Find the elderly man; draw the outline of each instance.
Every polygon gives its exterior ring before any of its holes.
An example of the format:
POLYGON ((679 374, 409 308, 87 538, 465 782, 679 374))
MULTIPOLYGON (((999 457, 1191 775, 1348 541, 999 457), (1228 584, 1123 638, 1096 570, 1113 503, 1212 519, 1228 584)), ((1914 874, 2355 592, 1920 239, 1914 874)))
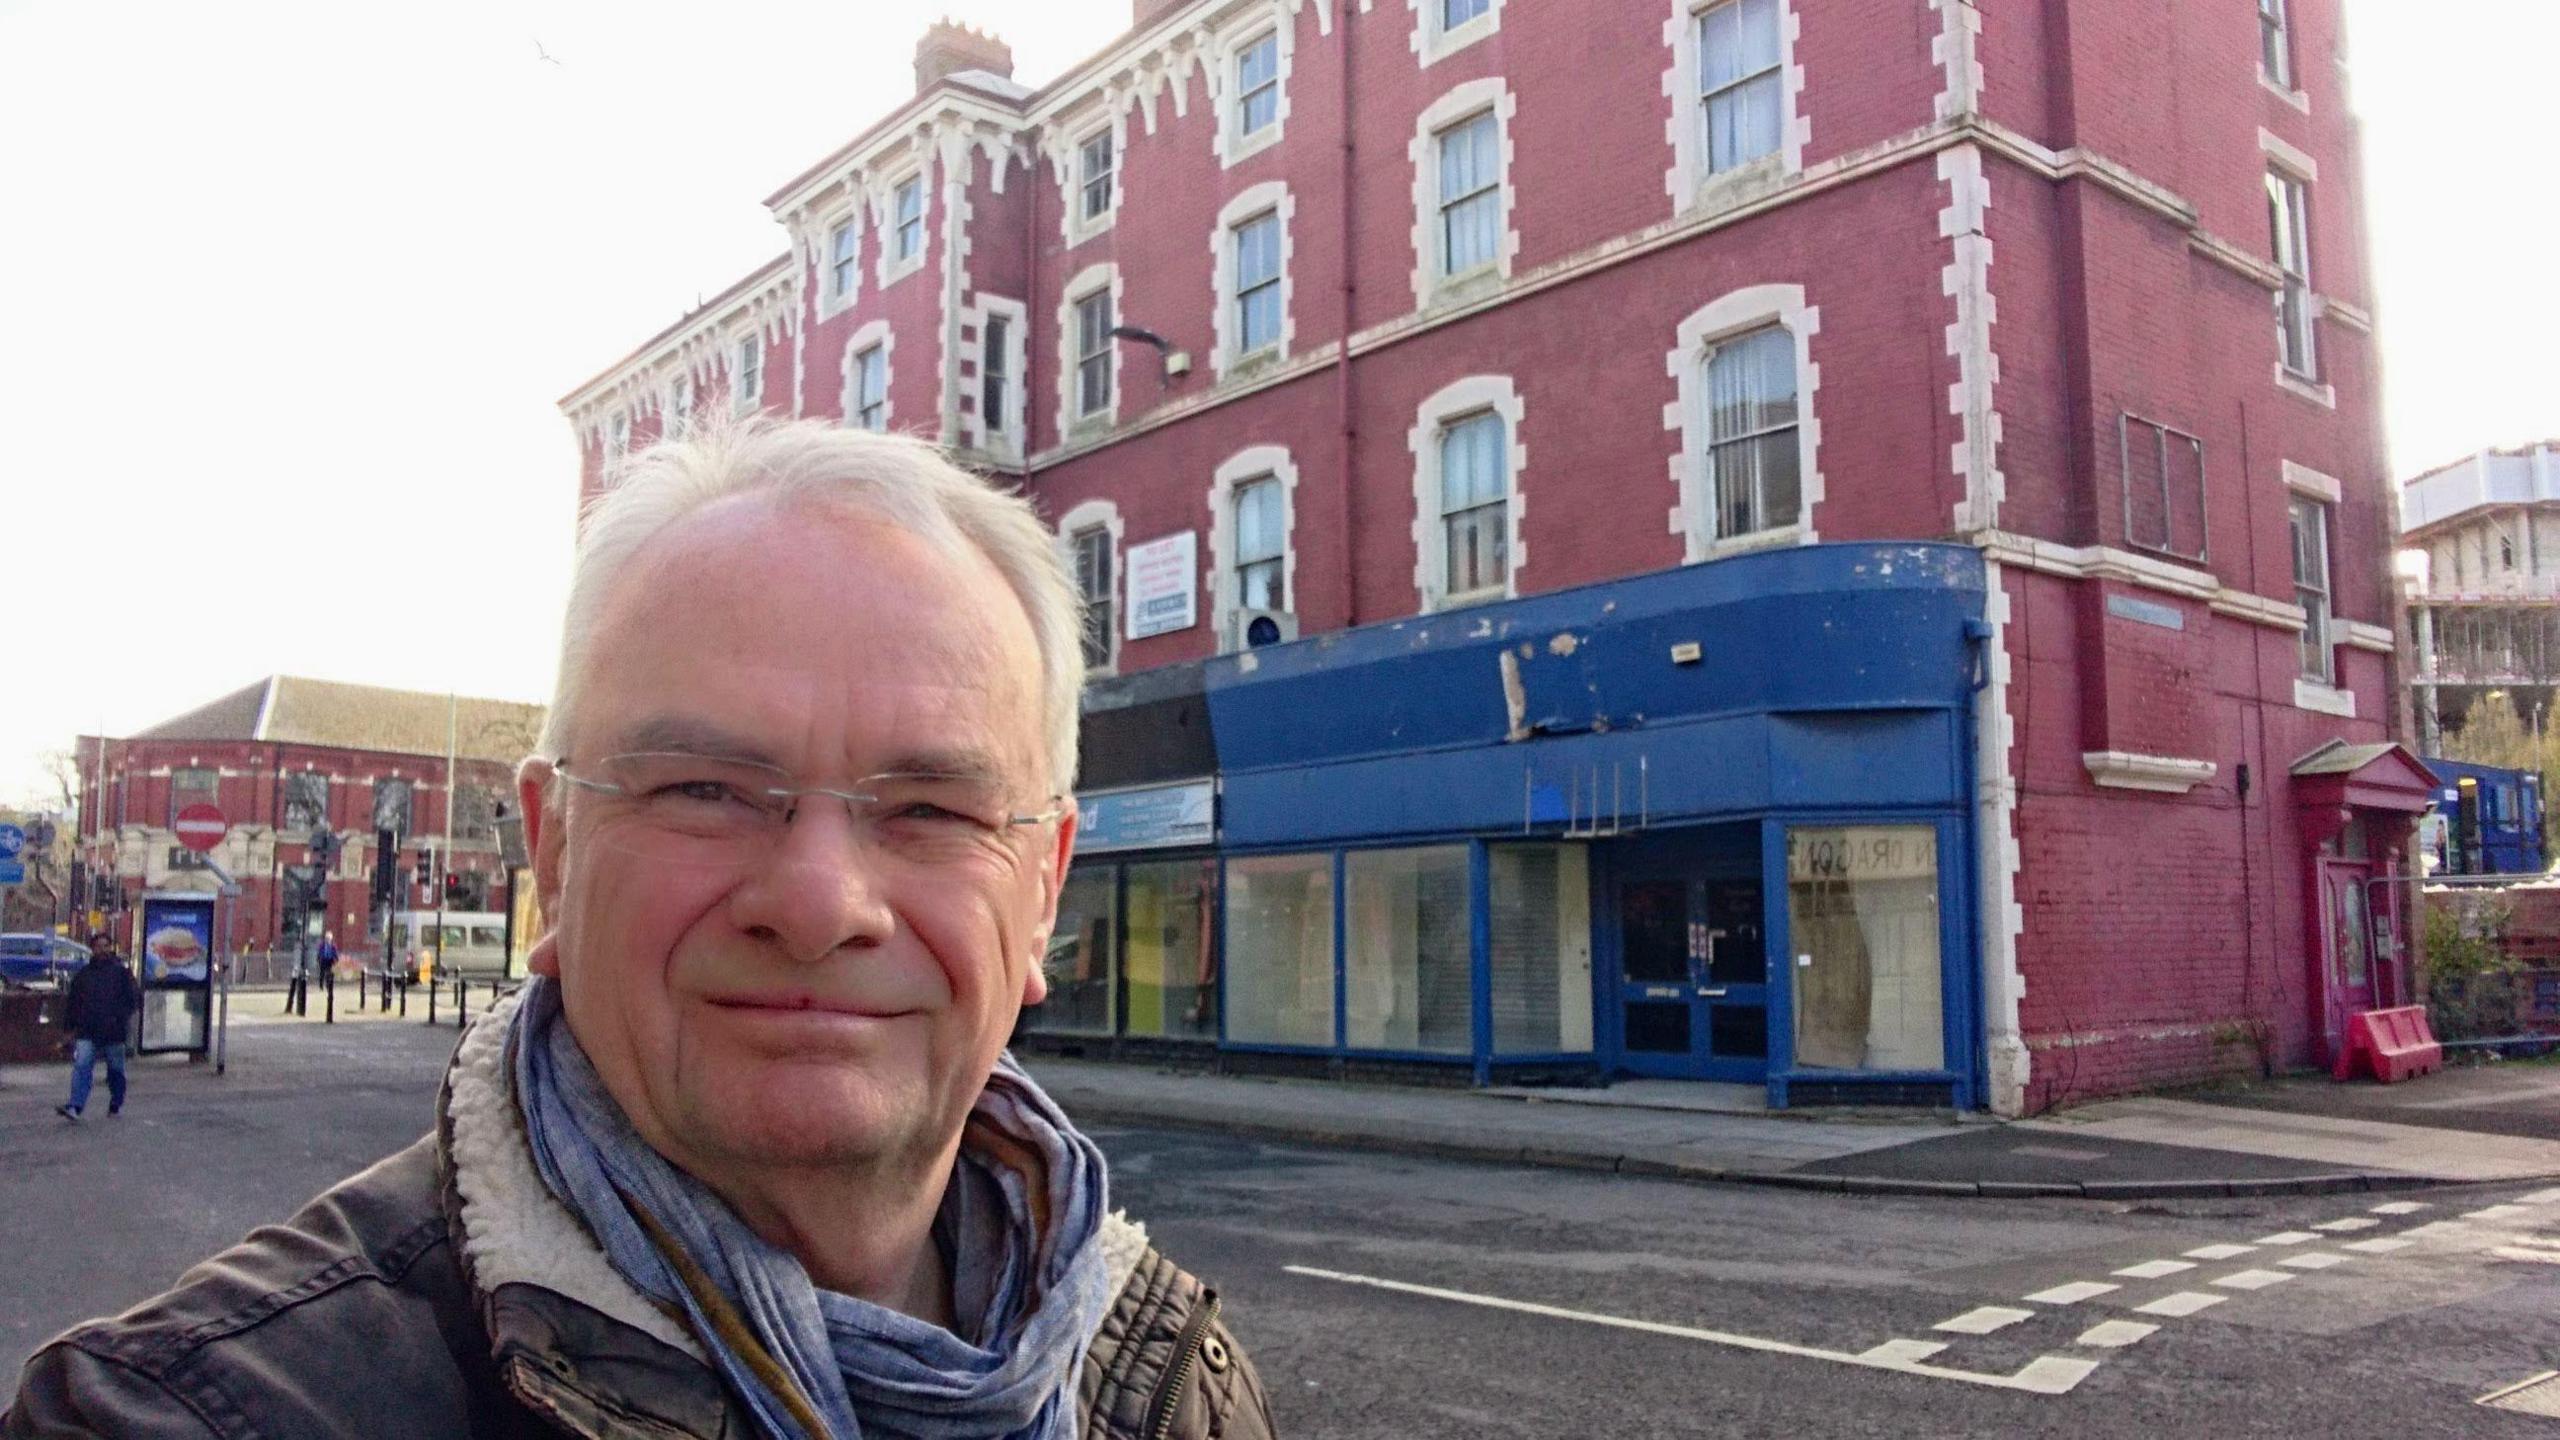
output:
POLYGON ((57 1339, 30 1362, 5 1433, 34 1434, 1245 1437, 1272 1432, 1262 1389, 1206 1291, 1107 1207, 1103 1157, 1003 1050, 1021 1006, 1043 998, 1042 962, 1076 828, 1071 788, 1080 673, 1078 604, 1051 540, 1026 505, 965 475, 921 443, 814 424, 761 422, 648 451, 587 517, 570 594, 558 690, 541 752, 519 775, 546 933, 531 960, 537 978, 465 1036, 448 1070, 434 1134, 188 1274, 171 1293, 57 1339))

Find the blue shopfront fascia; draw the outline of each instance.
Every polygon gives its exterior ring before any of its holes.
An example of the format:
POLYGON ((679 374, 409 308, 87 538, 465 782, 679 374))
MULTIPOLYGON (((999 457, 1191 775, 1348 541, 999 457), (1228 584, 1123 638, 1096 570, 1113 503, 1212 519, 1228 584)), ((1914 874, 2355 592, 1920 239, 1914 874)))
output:
POLYGON ((1223 856, 1324 853, 1331 858, 1335 978, 1332 1046, 1223 1042, 1231 1050, 1470 1065, 1481 1082, 1494 1066, 1547 1061, 1616 1068, 1620 1021, 1602 991, 1610 971, 1597 943, 1610 927, 1594 918, 1594 1054, 1496 1057, 1491 1045, 1489 846, 1576 840, 1742 821, 1758 825, 1770 968, 1791 971, 1784 844, 1789 826, 1929 823, 1937 828, 1946 1069, 1910 1076, 1795 1069, 1791 978, 1771 985, 1769 1093, 1782 1106, 1789 1086, 1821 1081, 1944 1083, 1960 1106, 1980 1104, 1982 1063, 1972 831, 1974 691, 1980 671, 1984 574, 1977 551, 1944 545, 1807 546, 1351 631, 1210 662, 1206 688, 1218 738, 1223 856), (1350 850, 1467 844, 1474 1053, 1353 1051, 1345 1044, 1347 960, 1343 855, 1350 850))

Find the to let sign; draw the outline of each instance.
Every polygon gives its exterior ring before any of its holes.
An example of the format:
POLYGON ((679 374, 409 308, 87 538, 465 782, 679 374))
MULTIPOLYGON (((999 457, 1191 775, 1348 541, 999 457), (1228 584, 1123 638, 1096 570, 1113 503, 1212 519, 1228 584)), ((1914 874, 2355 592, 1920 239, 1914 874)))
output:
POLYGON ((206 803, 197 803, 183 807, 174 818, 172 828, 177 839, 188 848, 201 852, 209 850, 221 841, 228 829, 227 819, 217 806, 206 803))
POLYGON ((1127 553, 1128 615, 1127 636, 1133 640, 1187 629, 1197 622, 1197 531, 1184 531, 1131 547, 1127 553))

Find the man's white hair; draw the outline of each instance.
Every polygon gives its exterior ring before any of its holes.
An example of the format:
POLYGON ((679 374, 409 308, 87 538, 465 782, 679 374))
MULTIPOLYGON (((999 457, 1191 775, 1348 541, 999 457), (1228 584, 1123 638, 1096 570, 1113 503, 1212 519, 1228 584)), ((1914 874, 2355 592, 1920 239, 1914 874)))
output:
POLYGON ((703 426, 685 438, 656 444, 625 461, 584 511, 568 595, 555 689, 540 744, 542 756, 557 760, 573 730, 594 634, 607 597, 633 559, 655 539, 700 510, 731 495, 770 494, 862 511, 956 555, 972 547, 994 564, 1028 617, 1040 653, 1042 722, 1052 785, 1071 792, 1076 768, 1080 694, 1084 678, 1082 599, 1067 570, 1061 548, 1025 498, 996 488, 954 464, 938 447, 922 440, 813 421, 751 417, 703 426))

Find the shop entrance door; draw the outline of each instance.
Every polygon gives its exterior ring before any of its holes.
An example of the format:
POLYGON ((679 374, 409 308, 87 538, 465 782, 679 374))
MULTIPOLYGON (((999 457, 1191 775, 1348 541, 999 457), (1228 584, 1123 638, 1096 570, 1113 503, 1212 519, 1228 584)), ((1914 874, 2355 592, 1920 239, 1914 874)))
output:
POLYGON ((1613 897, 1617 932, 1621 1068, 1635 1074, 1679 1078, 1758 1082, 1766 1077, 1768 968, 1761 883, 1757 877, 1712 877, 1689 871, 1638 870, 1619 876, 1613 897))

